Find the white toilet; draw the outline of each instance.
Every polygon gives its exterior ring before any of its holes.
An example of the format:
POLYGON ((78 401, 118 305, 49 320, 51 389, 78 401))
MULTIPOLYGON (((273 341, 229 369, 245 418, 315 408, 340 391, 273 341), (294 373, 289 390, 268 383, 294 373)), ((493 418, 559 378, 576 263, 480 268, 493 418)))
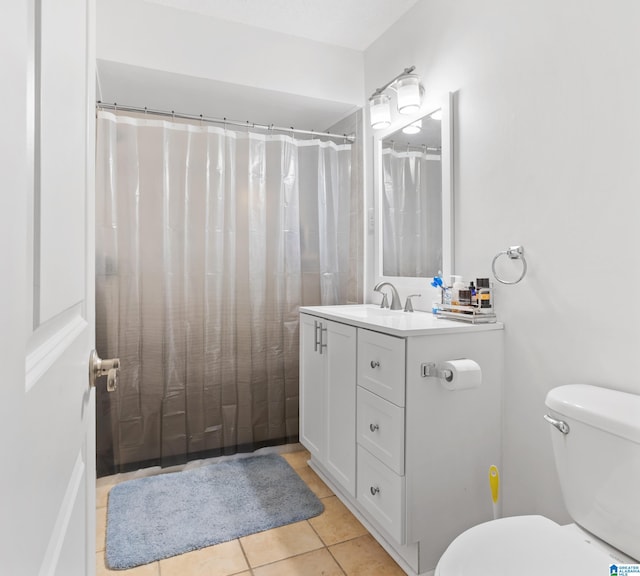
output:
POLYGON ((611 564, 634 564, 640 560, 640 396, 588 385, 568 385, 550 390, 545 402, 550 411, 545 417, 551 424, 552 443, 564 501, 575 524, 562 526, 542 516, 525 516, 505 518, 484 523, 465 531, 450 544, 436 567, 435 576, 499 576, 503 575, 536 576, 559 574, 566 576, 607 576, 611 564))

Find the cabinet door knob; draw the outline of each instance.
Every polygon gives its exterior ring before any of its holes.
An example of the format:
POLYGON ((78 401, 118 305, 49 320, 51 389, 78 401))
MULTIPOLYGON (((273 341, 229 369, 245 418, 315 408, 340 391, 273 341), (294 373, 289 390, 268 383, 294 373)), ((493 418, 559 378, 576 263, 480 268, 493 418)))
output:
POLYGON ((374 369, 380 366, 380 363, 381 362, 372 360, 370 363, 372 369, 374 369))
POLYGON ((371 432, 374 432, 378 430, 380 425, 371 423, 369 427, 371 432))
POLYGON ((380 491, 379 487, 375 487, 371 486, 370 489, 371 495, 374 496, 380 492, 380 491))

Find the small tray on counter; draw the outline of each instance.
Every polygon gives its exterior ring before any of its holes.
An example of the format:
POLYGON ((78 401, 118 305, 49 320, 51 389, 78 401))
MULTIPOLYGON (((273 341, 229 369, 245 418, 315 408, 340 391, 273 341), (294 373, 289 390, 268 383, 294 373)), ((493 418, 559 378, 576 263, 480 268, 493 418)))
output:
POLYGON ((436 314, 437 317, 453 320, 461 321, 473 324, 494 323, 497 321, 496 316, 493 309, 485 310, 476 307, 470 306, 439 304, 436 314))

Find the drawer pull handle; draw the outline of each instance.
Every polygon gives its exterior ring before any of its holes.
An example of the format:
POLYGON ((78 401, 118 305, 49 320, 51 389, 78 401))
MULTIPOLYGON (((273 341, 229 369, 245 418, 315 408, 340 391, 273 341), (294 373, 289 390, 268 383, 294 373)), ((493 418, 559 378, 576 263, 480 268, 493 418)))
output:
POLYGON ((374 432, 378 430, 380 425, 371 423, 369 427, 371 432, 374 432))
POLYGON ((372 360, 370 363, 372 369, 374 369, 380 366, 380 363, 381 362, 372 360))
POLYGON ((371 486, 370 489, 371 495, 374 496, 380 492, 380 491, 379 487, 375 487, 371 486))

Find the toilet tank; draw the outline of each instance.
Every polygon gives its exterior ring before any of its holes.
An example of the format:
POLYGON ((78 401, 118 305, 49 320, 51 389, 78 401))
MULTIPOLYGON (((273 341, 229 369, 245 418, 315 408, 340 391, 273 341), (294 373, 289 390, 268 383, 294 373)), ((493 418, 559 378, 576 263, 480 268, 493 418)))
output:
POLYGON ((556 466, 565 503, 570 514, 576 523, 617 549, 640 561, 640 396, 590 385, 577 384, 558 387, 548 393, 546 403, 550 417, 566 423, 570 430, 565 434, 554 426, 550 426, 556 466))

